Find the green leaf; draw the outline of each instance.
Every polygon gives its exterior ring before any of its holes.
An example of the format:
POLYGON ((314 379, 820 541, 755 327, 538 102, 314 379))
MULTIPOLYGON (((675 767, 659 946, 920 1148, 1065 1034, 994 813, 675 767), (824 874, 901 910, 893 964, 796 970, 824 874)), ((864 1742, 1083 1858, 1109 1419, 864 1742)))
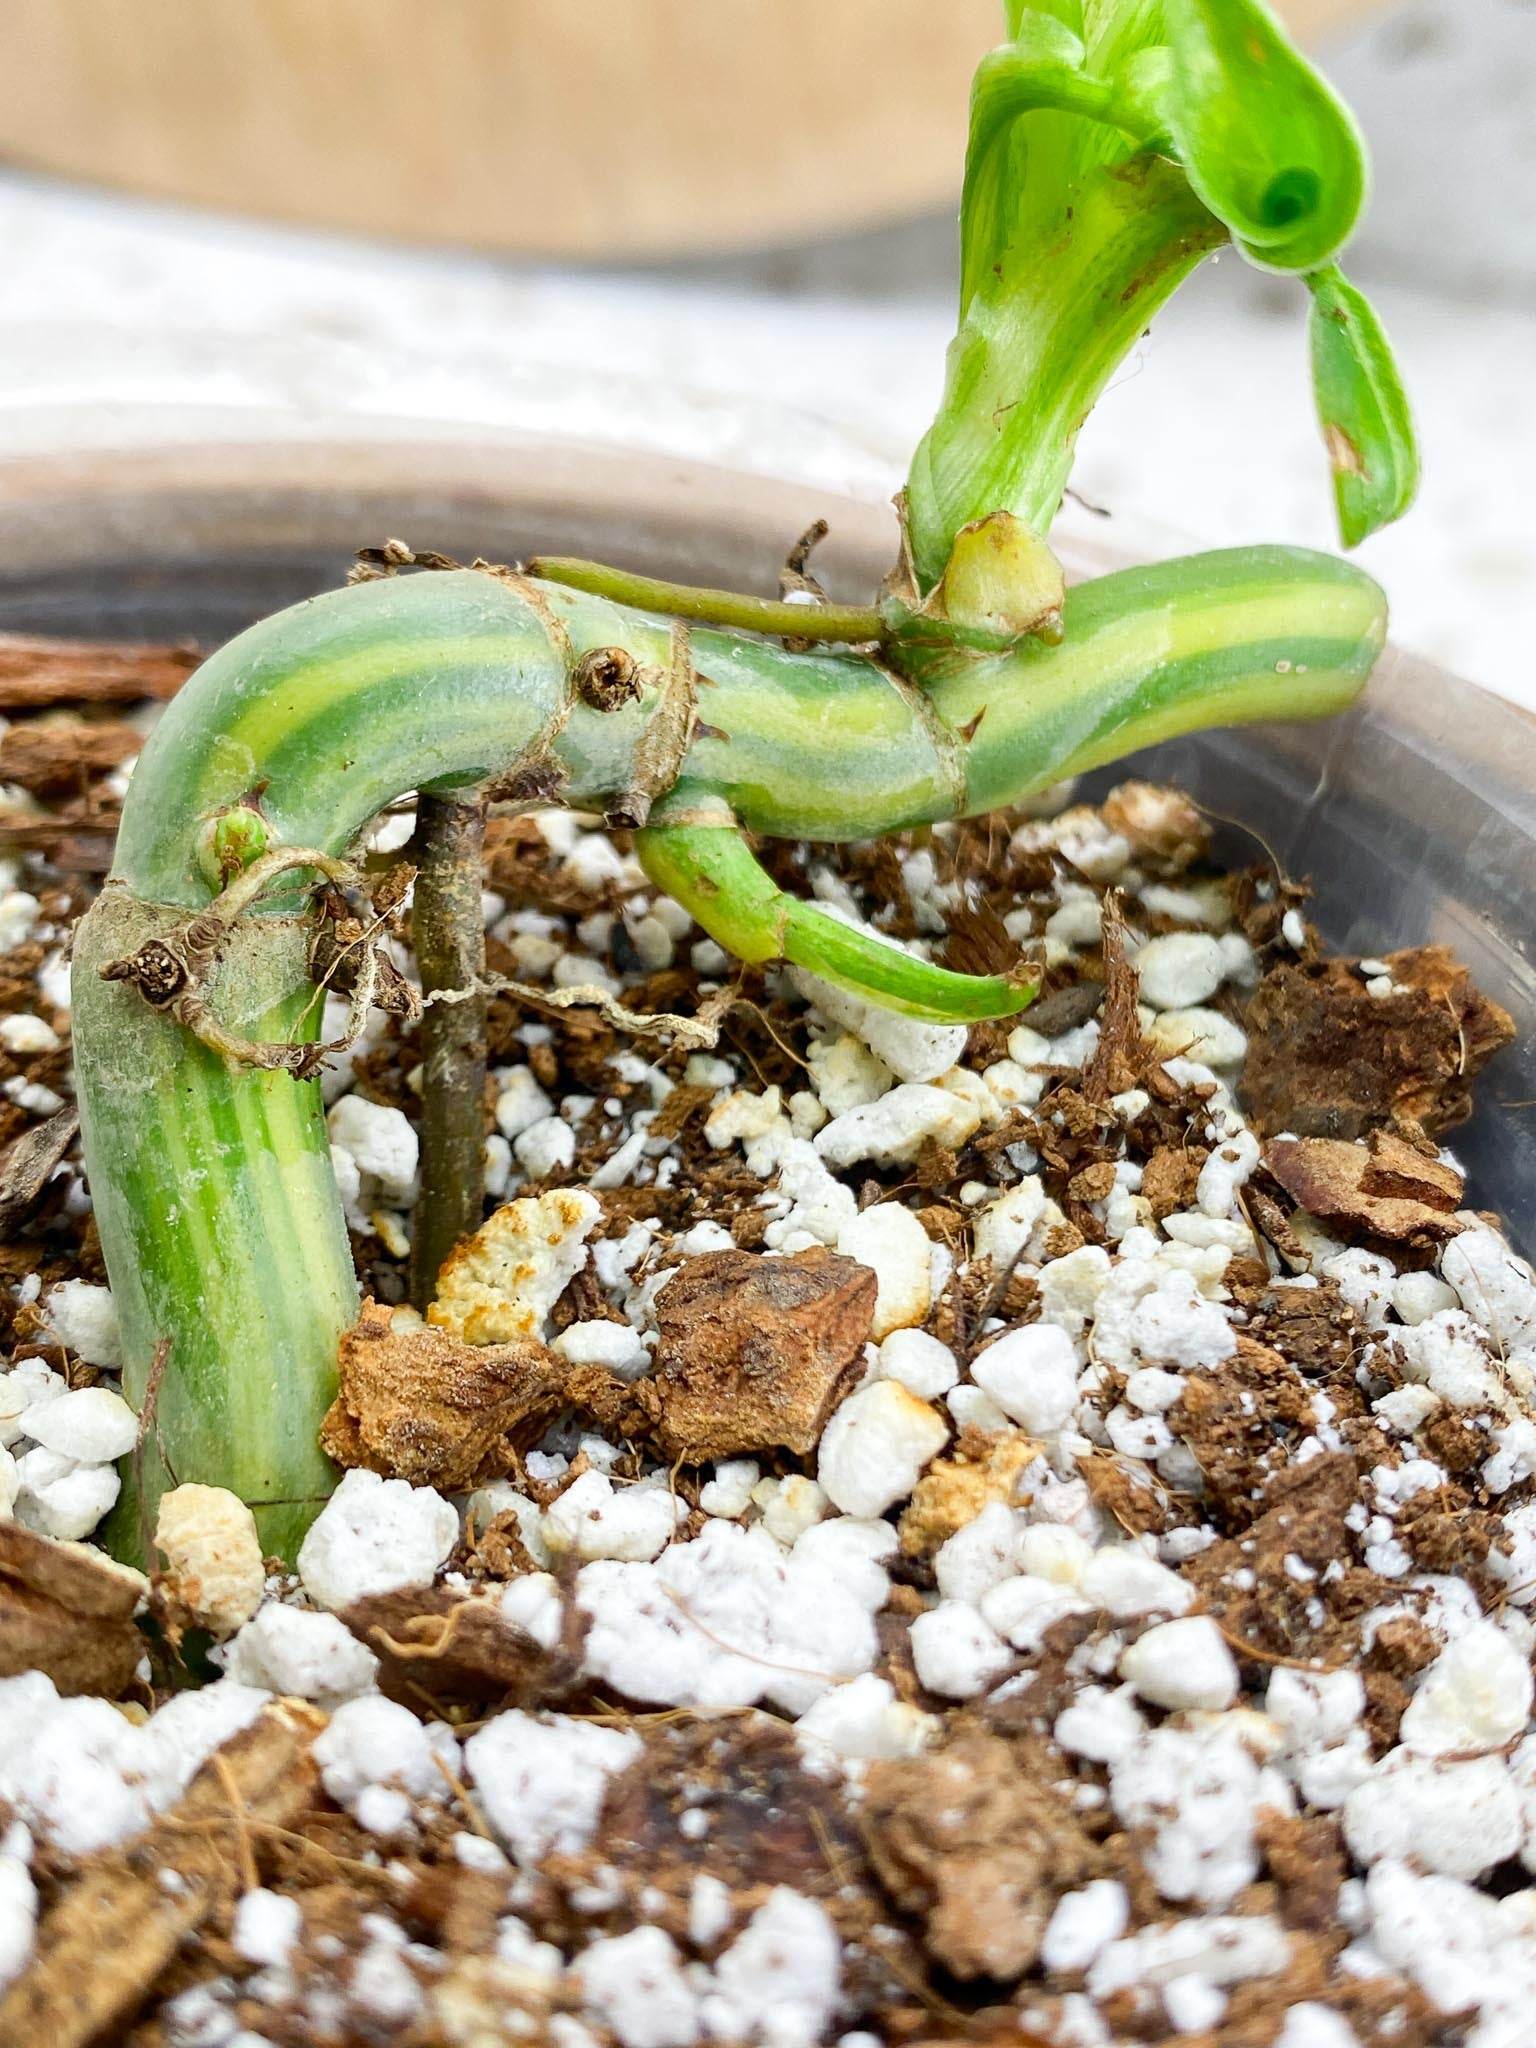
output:
POLYGON ((1404 513, 1416 495, 1419 479, 1419 456, 1410 409, 1388 338, 1370 302, 1334 265, 1306 277, 1312 300, 1310 339, 1315 400, 1333 472, 1338 519, 1344 544, 1351 548, 1404 513))
POLYGON ((1281 270, 1311 270, 1323 265, 1347 239, 1363 206, 1367 185, 1366 152, 1360 131, 1346 106, 1291 44, 1262 0, 1165 0, 1165 21, 1173 58, 1167 113, 1168 128, 1191 185, 1253 261, 1281 270))

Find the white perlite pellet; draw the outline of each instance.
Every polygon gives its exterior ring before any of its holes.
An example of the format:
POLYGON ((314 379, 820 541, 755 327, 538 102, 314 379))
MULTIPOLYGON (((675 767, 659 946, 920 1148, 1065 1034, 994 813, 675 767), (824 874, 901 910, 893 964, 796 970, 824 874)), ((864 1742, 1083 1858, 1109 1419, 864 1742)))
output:
POLYGON ((699 1996, 685 1973, 681 1956, 671 1938, 661 1928, 640 1925, 629 1932, 593 1941, 576 1959, 574 1970, 586 2009, 615 2035, 622 2048, 690 2048, 699 2039, 699 1996))
POLYGON ((107 1370, 117 1370, 121 1364, 121 1343, 116 1307, 109 1289, 79 1280, 64 1280, 50 1289, 42 1304, 42 1313, 57 1338, 86 1363, 107 1370))
POLYGON ((894 1381, 878 1381, 851 1396, 837 1410, 823 1433, 818 1454, 817 1479, 832 1502, 847 1514, 876 1518, 911 1493, 924 1467, 943 1449, 950 1435, 941 1413, 894 1381))
POLYGON ((339 1705, 313 1747, 327 1793, 372 1832, 391 1836, 409 1824, 416 1807, 441 1805, 451 1789, 443 1766, 457 1776, 461 1761, 458 1740, 443 1722, 423 1722, 397 1703, 370 1692, 339 1705))
POLYGON ((78 1464, 107 1464, 132 1452, 138 1435, 138 1419, 125 1400, 111 1389, 99 1386, 72 1390, 38 1408, 28 1410, 22 1419, 23 1432, 38 1444, 78 1464))
POLYGON ((586 1846, 596 1828, 610 1780, 640 1759, 644 1748, 637 1733, 557 1715, 539 1717, 512 1710, 498 1715, 468 1739, 464 1752, 465 1769, 490 1825, 521 1867, 535 1869, 550 1854, 573 1855, 586 1846))
POLYGON ((971 1362, 971 1379, 992 1397, 1005 1414, 1035 1436, 1056 1437, 1070 1423, 1077 1400, 1078 1360, 1072 1340, 1057 1326, 1039 1323, 1009 1332, 992 1343, 971 1362))
POLYGON ((1226 973, 1226 962, 1220 940, 1204 933, 1175 933, 1153 938, 1134 956, 1141 999, 1158 1011, 1177 1011, 1200 1005, 1221 985, 1226 973))
POLYGON ((927 1142, 957 1150, 978 1130, 981 1119, 977 1107, 947 1089, 920 1084, 902 1084, 872 1103, 836 1117, 818 1132, 812 1142, 819 1156, 831 1167, 844 1169, 865 1161, 893 1164, 912 1163, 927 1142))
POLYGON ((302 1930, 302 1908, 296 1898, 258 1887, 243 1894, 236 1905, 230 1937, 232 1947, 245 1960, 258 1966, 279 1968, 286 1963, 302 1930))
POLYGON ((331 1143, 350 1154, 360 1174, 370 1177, 385 1202, 402 1202, 410 1197, 417 1171, 419 1150, 416 1132, 402 1111, 349 1093, 336 1103, 328 1114, 327 1125, 331 1143))
POLYGON ((1506 1633, 1492 1621, 1478 1621, 1452 1642, 1425 1672, 1400 1721, 1400 1740, 1405 1748, 1428 1757, 1497 1750, 1523 1732, 1531 1715, 1533 1678, 1528 1654, 1517 1649, 1506 1633))
POLYGON ((297 1608, 276 1601, 268 1602, 233 1638, 226 1653, 226 1672, 233 1682, 308 1699, 327 1707, 370 1690, 378 1672, 378 1660, 335 1615, 297 1608))
POLYGON ((967 1036, 966 1026, 929 1025, 866 1001, 800 968, 790 968, 789 978, 799 993, 833 1023, 854 1034, 902 1082, 921 1083, 935 1081, 963 1058, 967 1036))
POLYGON ((930 1254, 932 1247, 922 1225, 911 1211, 897 1203, 877 1203, 859 1213, 839 1232, 837 1251, 872 1270, 877 1277, 877 1295, 870 1335, 877 1344, 895 1331, 922 1324, 932 1303, 930 1254))
POLYGON ((1196 1615, 1153 1626, 1125 1650, 1120 1661, 1120 1673, 1143 1698, 1169 1710, 1196 1709, 1215 1711, 1230 1706, 1237 1696, 1239 1680, 1235 1659, 1213 1620, 1196 1615))
POLYGON ((366 1595, 430 1584, 459 1537, 459 1521, 453 1506, 431 1488, 414 1488, 399 1480, 386 1480, 368 1470, 349 1470, 303 1540, 296 1563, 309 1595, 321 1606, 338 1612, 366 1595))
POLYGON ((946 1698, 966 1699, 978 1696, 1010 1669, 1015 1659, 1009 1646, 972 1606, 958 1600, 944 1600, 935 1608, 917 1616, 911 1624, 910 1644, 917 1675, 927 1690, 946 1698))
POLYGON ((935 1337, 919 1329, 897 1328, 879 1346, 878 1367, 881 1377, 896 1381, 925 1403, 937 1400, 956 1386, 959 1376, 959 1368, 952 1350, 935 1337))
POLYGON ((642 1484, 616 1488, 606 1474, 590 1470, 575 1480, 544 1514, 540 1528, 544 1543, 552 1557, 572 1555, 583 1561, 602 1558, 649 1562, 667 1546, 687 1511, 685 1502, 670 1495, 664 1486, 642 1484))

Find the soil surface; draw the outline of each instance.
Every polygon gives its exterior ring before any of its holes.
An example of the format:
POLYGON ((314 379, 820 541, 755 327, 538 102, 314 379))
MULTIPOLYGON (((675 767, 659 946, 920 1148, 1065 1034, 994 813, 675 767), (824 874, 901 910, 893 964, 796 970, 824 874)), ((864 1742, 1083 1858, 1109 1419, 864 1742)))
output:
MULTIPOLYGON (((290 1575, 261 1559, 240 1504, 196 1486, 171 1497, 150 1576, 112 1566, 91 1542, 136 1426, 114 1391, 118 1340, 74 1133, 67 964, 71 927, 103 877, 132 760, 186 655, 0 647, 0 1228, 0 2041, 148 2048, 475 2048, 1004 2042, 1066 2048, 1515 2048, 1536 2009, 1536 1282, 1463 1180, 1453 1134, 1510 1021, 1415 932, 1378 960, 1324 958, 1296 878, 1212 866, 1204 820, 1180 793, 1141 785, 875 846, 764 849, 780 881, 961 970, 1043 969, 1042 995, 1018 1021, 945 1030, 890 1017, 795 971, 740 969, 644 880, 624 835, 558 812, 491 819, 483 881, 490 967, 552 990, 595 982, 640 1011, 724 1014, 713 1052, 661 1051, 596 1014, 493 999, 485 1225, 449 1261, 426 1319, 404 1306, 420 1106, 416 1034, 381 1012, 322 1080, 366 1306, 344 1344, 325 1444, 348 1472, 290 1575)), ((371 864, 388 869, 410 833, 408 810, 376 827, 371 864)), ((411 972, 408 901, 392 943, 411 972)))

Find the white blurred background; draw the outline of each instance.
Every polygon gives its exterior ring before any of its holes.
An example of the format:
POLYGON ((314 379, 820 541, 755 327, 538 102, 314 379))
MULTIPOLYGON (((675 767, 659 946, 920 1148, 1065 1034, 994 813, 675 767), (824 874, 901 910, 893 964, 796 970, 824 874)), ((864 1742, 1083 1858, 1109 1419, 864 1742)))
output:
MULTIPOLYGON (((118 193, 30 166, 80 161, 48 147, 48 110, 25 104, 24 139, 0 175, 0 457, 152 439, 350 431, 412 418, 458 430, 512 426, 666 450, 881 496, 892 491, 936 401, 953 310, 953 228, 942 213, 756 253, 571 264, 322 231, 118 193)), ((1363 118, 1376 155, 1377 198, 1349 267, 1375 294, 1403 362, 1423 433, 1426 484, 1417 510, 1361 553, 1391 591, 1399 640, 1536 708, 1536 0, 1406 0, 1369 10, 1342 32, 1327 0, 1316 48, 1363 118)), ((1303 293, 1228 256, 1208 267, 1162 318, 1085 432, 1074 485, 1129 547, 1151 551, 1264 538, 1331 545, 1331 503, 1307 389, 1303 293)), ((936 141, 958 169, 963 113, 947 91, 936 141)), ((0 64, 27 16, 70 0, 7 0, 20 11, 0 32, 0 64)), ((539 200, 527 186, 508 198, 509 219, 539 200)), ((228 0, 238 15, 262 0, 228 0)))

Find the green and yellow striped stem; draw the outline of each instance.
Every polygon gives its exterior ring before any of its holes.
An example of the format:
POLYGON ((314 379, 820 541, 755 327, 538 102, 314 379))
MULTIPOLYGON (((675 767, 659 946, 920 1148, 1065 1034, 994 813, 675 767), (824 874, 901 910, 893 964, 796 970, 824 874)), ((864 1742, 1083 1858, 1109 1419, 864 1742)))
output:
MULTIPOLYGON (((557 586, 455 570, 376 581, 317 598, 253 627, 207 661, 166 711, 130 782, 112 881, 80 927, 75 958, 75 1042, 86 1165, 123 1330, 127 1392, 142 1405, 158 1348, 169 1345, 144 1449, 144 1498, 125 1497, 117 1528, 128 1555, 167 1475, 230 1486, 257 1505, 268 1548, 288 1555, 329 1483, 314 1435, 332 1388, 336 1338, 355 1313, 355 1290, 316 1084, 228 1064, 102 968, 211 901, 210 828, 236 805, 260 809, 269 845, 343 855, 371 819, 404 790, 485 787, 537 763, 571 805, 598 810, 633 792, 649 721, 662 714, 673 636, 667 620, 557 586), (581 700, 583 654, 622 649, 644 682, 637 700, 605 712, 581 700)), ((645 847, 654 874, 675 881, 705 928, 761 959, 764 943, 877 999, 937 1015, 1004 1014, 1028 993, 1011 982, 970 984, 849 932, 814 907, 763 896, 732 830, 846 842, 1013 803, 1075 771, 1155 740, 1218 722, 1327 715, 1360 690, 1383 640, 1384 601, 1369 579, 1329 557, 1266 548, 1127 571, 1069 592, 1060 646, 1029 641, 1003 655, 931 652, 918 682, 853 651, 790 652, 767 638, 698 627, 691 639, 697 721, 676 781, 656 796, 645 847)), ((246 1039, 313 1037, 320 1007, 307 979, 298 895, 269 896, 245 920, 206 994, 219 1021, 246 1039)))

